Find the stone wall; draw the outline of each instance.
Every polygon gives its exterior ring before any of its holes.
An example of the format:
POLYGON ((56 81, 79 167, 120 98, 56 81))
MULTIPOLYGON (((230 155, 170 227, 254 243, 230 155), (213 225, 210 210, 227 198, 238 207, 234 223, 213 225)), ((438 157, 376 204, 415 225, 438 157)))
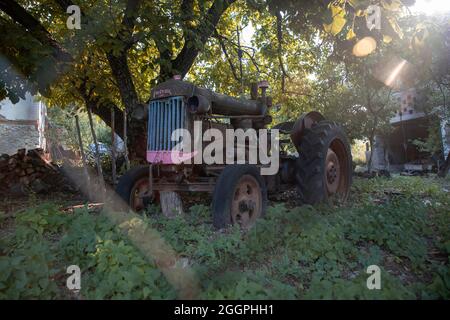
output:
POLYGON ((18 149, 26 148, 27 149, 33 149, 39 147, 39 132, 34 124, 19 124, 15 122, 9 123, 1 121, 0 126, 0 154, 7 154, 11 155, 16 153, 18 149))

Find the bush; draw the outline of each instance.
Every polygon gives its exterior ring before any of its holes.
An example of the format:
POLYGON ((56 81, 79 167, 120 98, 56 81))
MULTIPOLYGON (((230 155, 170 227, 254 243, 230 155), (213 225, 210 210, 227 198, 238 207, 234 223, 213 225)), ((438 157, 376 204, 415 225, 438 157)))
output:
POLYGON ((290 209, 280 203, 269 208, 265 219, 259 220, 251 230, 244 232, 237 227, 219 231, 213 230, 209 208, 201 205, 192 206, 187 215, 171 219, 164 217, 156 206, 150 207, 146 215, 129 219, 124 212, 125 222, 113 221, 107 212, 94 213, 85 208, 77 209, 71 214, 61 212, 55 204, 47 203, 19 212, 15 220, 15 232, 0 238, 0 298, 27 299, 69 297, 65 284, 67 266, 74 264, 80 266, 82 273, 80 296, 90 299, 177 299, 180 294, 149 254, 144 254, 140 246, 155 245, 162 250, 171 250, 187 270, 193 270, 200 286, 199 298, 218 299, 400 299, 421 298, 426 299, 449 298, 450 278, 448 263, 450 248, 450 200, 440 180, 412 177, 394 177, 390 179, 355 180, 352 203, 342 207, 306 206, 290 209), (382 290, 368 290, 366 268, 373 264, 380 266, 382 290), (149 230, 154 238, 137 243, 133 237, 149 230))

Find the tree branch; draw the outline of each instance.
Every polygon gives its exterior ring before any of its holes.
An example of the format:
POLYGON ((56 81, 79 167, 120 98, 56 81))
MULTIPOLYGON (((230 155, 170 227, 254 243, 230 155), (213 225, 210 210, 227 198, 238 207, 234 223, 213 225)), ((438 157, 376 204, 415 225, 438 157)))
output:
POLYGON ((160 82, 169 78, 175 74, 179 74, 183 77, 185 76, 191 67, 203 46, 213 33, 222 15, 235 0, 215 0, 204 17, 202 17, 198 27, 193 28, 189 26, 189 28, 185 33, 185 41, 182 49, 176 58, 172 62, 171 66, 162 66, 158 79, 160 82))
POLYGON ((72 62, 72 57, 65 49, 61 47, 57 41, 53 39, 50 33, 42 26, 40 22, 36 19, 17 3, 11 0, 0 0, 0 9, 8 15, 15 21, 17 22, 27 29, 30 34, 36 39, 43 44, 54 49, 54 58, 59 62, 72 62))
POLYGON ((111 51, 106 53, 108 61, 112 71, 113 75, 117 81, 119 91, 121 96, 122 102, 128 112, 131 112, 131 115, 139 119, 145 118, 144 106, 140 102, 133 80, 131 72, 129 68, 127 59, 129 50, 133 43, 133 30, 135 25, 137 14, 141 1, 139 0, 128 0, 127 3, 121 25, 122 27, 116 38, 124 43, 124 47, 116 55, 111 51))
MULTIPOLYGON (((255 54, 256 50, 253 48, 249 46, 247 46, 241 45, 240 48, 243 53, 248 56, 251 61, 255 67, 258 73, 260 73, 260 66, 257 62, 255 58, 255 54), (252 54, 251 54, 246 50, 242 49, 245 48, 252 50, 252 54)), ((217 37, 219 37, 222 41, 225 40, 229 42, 232 45, 239 49, 239 45, 223 35, 218 34, 214 36, 217 37)))
POLYGON ((222 39, 218 33, 216 29, 214 32, 215 36, 218 40, 226 59, 228 62, 234 78, 236 79, 234 80, 240 81, 240 79, 237 74, 235 67, 229 55, 228 54, 226 47, 222 39))
POLYGON ((277 38, 278 42, 277 53, 278 58, 280 67, 282 74, 282 93, 286 92, 285 91, 285 78, 289 76, 288 75, 285 68, 282 57, 282 43, 283 39, 282 26, 282 19, 280 11, 277 10, 275 14, 276 18, 277 38))
POLYGON ((133 45, 133 31, 136 21, 137 13, 141 4, 141 0, 128 0, 124 13, 121 25, 123 26, 118 35, 118 36, 126 45, 126 51, 133 45))
MULTIPOLYGON (((0 0, 0 9, 6 13, 15 21, 23 26, 31 36, 46 46, 52 48, 56 53, 54 57, 56 61, 61 62, 72 63, 74 59, 57 41, 53 39, 50 33, 41 25, 39 21, 32 16, 28 12, 15 2, 10 0, 0 0)), ((122 135, 121 131, 123 127, 123 120, 121 116, 121 111, 114 103, 107 101, 101 103, 98 99, 89 98, 89 105, 94 113, 100 117, 109 127, 111 123, 110 111, 113 107, 116 111, 115 125, 118 134, 122 135)), ((53 74, 52 78, 46 78, 45 84, 50 84, 63 74, 67 69, 67 67, 58 69, 58 73, 53 74)), ((69 6, 71 2, 63 0, 58 0, 58 4, 65 6, 65 5, 69 6)), ((77 88, 82 98, 86 93, 82 88, 77 88)), ((45 63, 49 64, 54 62, 49 61, 45 63)), ((42 87, 44 83, 40 83, 40 87, 42 87)), ((40 81, 44 77, 39 77, 40 81)))

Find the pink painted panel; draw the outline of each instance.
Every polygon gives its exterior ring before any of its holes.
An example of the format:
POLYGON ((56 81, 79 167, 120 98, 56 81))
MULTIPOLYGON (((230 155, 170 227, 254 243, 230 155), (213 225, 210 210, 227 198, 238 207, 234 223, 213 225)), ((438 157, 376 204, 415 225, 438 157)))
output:
POLYGON ((188 160, 193 158, 197 153, 196 151, 192 152, 172 151, 147 151, 147 162, 155 164, 180 164, 188 160))

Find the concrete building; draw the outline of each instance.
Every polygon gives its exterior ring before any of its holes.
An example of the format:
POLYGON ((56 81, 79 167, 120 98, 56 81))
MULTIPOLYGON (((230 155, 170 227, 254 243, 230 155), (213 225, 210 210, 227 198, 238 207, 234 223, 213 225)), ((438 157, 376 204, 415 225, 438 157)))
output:
POLYGON ((408 89, 394 94, 397 104, 397 109, 396 114, 389 120, 392 127, 392 132, 388 137, 376 136, 375 139, 372 161, 372 169, 377 170, 402 171, 416 171, 431 170, 433 166, 440 165, 450 149, 450 129, 448 121, 442 115, 442 111, 440 107, 435 108, 434 114, 426 114, 420 111, 418 104, 419 99, 415 89, 408 89), (441 133, 442 154, 431 154, 422 151, 412 142, 415 140, 426 140, 429 135, 429 127, 438 120, 441 133))
POLYGON ((13 104, 9 99, 4 100, 0 102, 0 154, 12 154, 16 153, 18 149, 23 148, 29 149, 36 148, 41 148, 46 149, 45 128, 46 130, 46 106, 29 93, 27 93, 25 99, 21 99, 17 104, 13 104))

